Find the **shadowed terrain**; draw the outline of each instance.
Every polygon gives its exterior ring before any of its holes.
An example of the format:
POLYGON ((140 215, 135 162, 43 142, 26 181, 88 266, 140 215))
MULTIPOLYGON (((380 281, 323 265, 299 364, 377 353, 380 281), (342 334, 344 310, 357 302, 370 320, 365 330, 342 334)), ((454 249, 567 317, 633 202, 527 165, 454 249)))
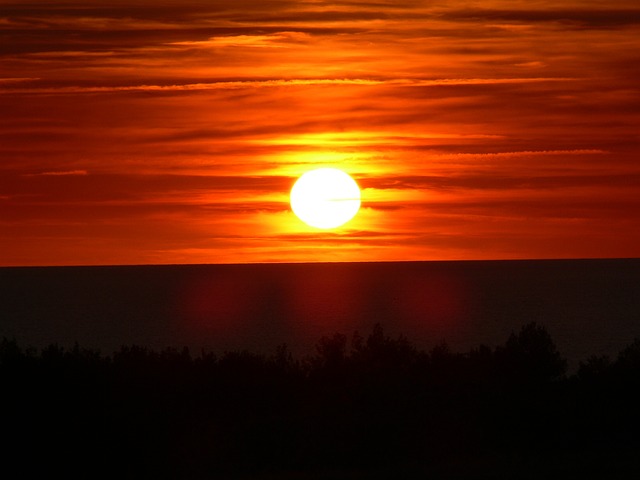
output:
POLYGON ((444 343, 426 351, 418 348, 405 337, 387 335, 379 324, 364 336, 356 332, 350 338, 339 333, 319 339, 314 353, 298 359, 283 345, 268 355, 236 350, 219 354, 203 351, 193 356, 187 348, 156 351, 140 346, 124 346, 109 356, 77 346, 67 349, 53 344, 41 350, 23 347, 7 338, 0 343, 0 379, 2 386, 3 436, 10 441, 4 457, 19 464, 24 475, 60 472, 67 478, 98 474, 110 478, 328 478, 547 478, 551 475, 569 478, 612 478, 633 471, 640 442, 637 404, 640 399, 640 341, 636 340, 613 358, 593 356, 580 363, 577 372, 567 376, 565 362, 546 329, 532 322, 511 335, 498 347, 477 346, 465 353, 453 353, 444 343))

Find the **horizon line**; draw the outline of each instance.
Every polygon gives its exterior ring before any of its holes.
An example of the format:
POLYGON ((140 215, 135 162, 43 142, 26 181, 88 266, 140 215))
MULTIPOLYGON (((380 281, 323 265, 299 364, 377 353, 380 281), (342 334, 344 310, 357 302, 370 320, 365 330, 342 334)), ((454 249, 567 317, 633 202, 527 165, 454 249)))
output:
POLYGON ((207 263, 152 263, 130 264, 87 264, 57 265, 0 265, 0 269, 27 269, 32 268, 36 269, 57 268, 116 268, 139 267, 208 267, 223 266, 227 267, 236 266, 271 266, 280 265, 284 266, 303 265, 369 264, 373 264, 444 263, 506 263, 529 262, 578 262, 601 261, 640 261, 640 257, 547 257, 543 258, 507 258, 485 259, 433 259, 411 260, 332 261, 321 261, 251 262, 207 263))

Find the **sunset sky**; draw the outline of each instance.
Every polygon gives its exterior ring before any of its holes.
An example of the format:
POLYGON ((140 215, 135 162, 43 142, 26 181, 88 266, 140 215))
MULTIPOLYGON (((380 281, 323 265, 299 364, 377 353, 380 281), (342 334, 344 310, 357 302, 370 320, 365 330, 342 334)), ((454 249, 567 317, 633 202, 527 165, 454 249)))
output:
POLYGON ((336 1, 308 0, 124 0, 0 1, 0 265, 141 264, 620 257, 640 257, 640 5, 637 0, 336 1), (318 166, 338 167, 351 174, 363 190, 360 214, 340 229, 324 231, 305 226, 289 209, 289 190, 301 173, 318 166))

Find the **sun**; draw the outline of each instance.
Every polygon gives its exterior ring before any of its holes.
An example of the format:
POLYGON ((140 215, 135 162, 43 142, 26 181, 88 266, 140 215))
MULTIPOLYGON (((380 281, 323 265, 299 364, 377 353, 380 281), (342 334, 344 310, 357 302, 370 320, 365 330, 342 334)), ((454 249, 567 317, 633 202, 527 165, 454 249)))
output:
POLYGON ((295 183, 290 193, 290 203, 293 211, 297 217, 309 226, 321 229, 331 229, 344 225, 356 215, 360 207, 360 190, 356 182, 344 171, 334 168, 321 168, 305 172, 295 183))

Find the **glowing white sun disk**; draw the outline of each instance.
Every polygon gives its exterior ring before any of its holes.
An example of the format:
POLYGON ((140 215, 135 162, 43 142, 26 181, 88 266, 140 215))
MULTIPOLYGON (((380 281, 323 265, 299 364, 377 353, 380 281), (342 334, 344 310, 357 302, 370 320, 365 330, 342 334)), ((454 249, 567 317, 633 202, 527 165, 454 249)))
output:
POLYGON ((291 190, 290 201, 293 212, 305 223, 310 226, 322 229, 330 229, 339 227, 353 218, 360 208, 360 190, 356 182, 344 171, 334 168, 321 168, 306 172, 298 179, 291 190))

